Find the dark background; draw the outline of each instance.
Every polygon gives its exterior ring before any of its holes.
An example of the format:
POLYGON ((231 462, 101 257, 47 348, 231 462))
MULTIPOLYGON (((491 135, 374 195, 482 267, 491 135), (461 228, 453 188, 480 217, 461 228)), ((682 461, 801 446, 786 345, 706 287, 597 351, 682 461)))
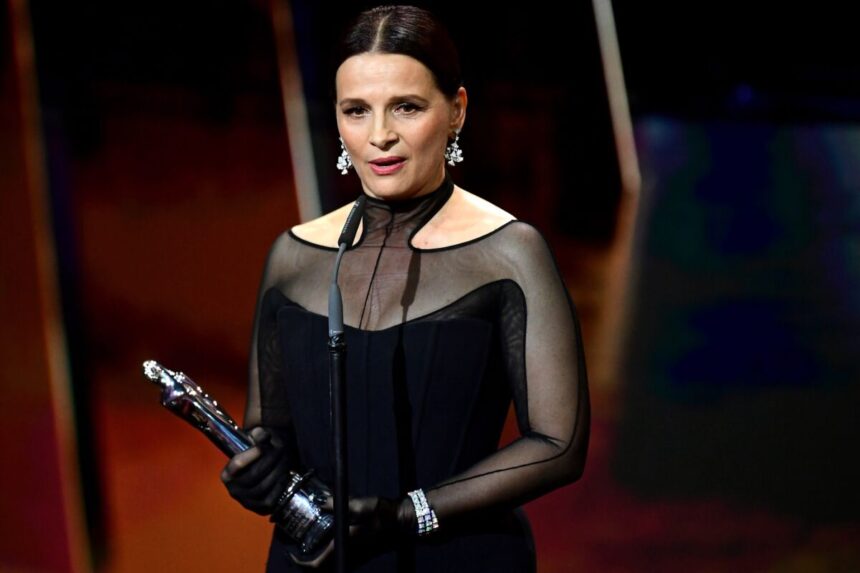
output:
MULTIPOLYGON (((600 347, 617 253, 622 192, 591 5, 422 3, 447 23, 461 54, 470 105, 460 143, 466 160, 453 170, 457 184, 536 224, 550 239, 584 322, 595 412, 591 457, 583 481, 530 505, 542 571, 849 570, 860 568, 857 421, 860 326, 860 63, 849 5, 832 1, 752 7, 740 2, 616 2, 614 10, 642 178, 628 275, 624 275, 626 328, 610 332, 623 351, 608 358, 600 347)), ((298 220, 283 113, 270 4, 266 0, 30 3, 44 146, 81 452, 81 472, 93 552, 99 571, 133 571, 180 559, 184 569, 231 570, 228 554, 263 563, 268 529, 236 508, 217 480, 223 460, 197 441, 161 412, 136 371, 145 357, 177 364, 215 389, 241 418, 250 327, 257 281, 270 240, 298 220), (178 552, 154 551, 170 532, 203 527, 211 543, 178 552), (154 468, 176 478, 169 504, 148 473, 154 468), (242 523, 241 549, 217 541, 231 523, 242 523)), ((341 177, 334 167, 339 149, 328 91, 327 51, 348 19, 368 4, 300 1, 291 4, 325 212, 349 201, 359 191, 354 177, 341 177)), ((40 557, 7 552, 9 563, 38 568, 40 557)), ((0 29, 11 28, 8 8, 2 9, 0 29)), ((12 61, 8 39, 2 61, 12 61)))

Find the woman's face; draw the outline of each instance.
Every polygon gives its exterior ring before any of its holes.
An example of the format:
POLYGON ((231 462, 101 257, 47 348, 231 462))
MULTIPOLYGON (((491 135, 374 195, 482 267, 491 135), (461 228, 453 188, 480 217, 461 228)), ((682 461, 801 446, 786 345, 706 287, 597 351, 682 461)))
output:
POLYGON ((446 97, 436 86, 430 70, 416 59, 402 54, 364 53, 349 58, 342 63, 336 73, 336 109, 338 129, 366 193, 381 199, 400 199, 424 194, 438 188, 444 177, 444 152, 450 135, 460 128, 465 118, 466 92, 462 87, 453 100, 446 97))

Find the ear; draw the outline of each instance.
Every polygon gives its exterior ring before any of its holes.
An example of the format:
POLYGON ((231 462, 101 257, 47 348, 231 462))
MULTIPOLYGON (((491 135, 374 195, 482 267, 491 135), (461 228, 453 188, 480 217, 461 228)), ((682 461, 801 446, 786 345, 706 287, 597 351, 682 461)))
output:
POLYGON ((466 111, 468 100, 466 89, 461 86, 451 101, 451 113, 449 126, 452 134, 461 130, 465 121, 466 111))

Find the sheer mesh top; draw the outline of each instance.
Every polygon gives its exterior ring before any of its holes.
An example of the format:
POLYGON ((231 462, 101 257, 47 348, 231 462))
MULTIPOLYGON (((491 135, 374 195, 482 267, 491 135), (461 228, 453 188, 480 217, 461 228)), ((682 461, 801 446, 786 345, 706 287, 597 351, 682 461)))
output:
MULTIPOLYGON (((588 439, 589 415, 585 365, 577 316, 547 243, 535 226, 514 219, 479 238, 439 249, 416 249, 410 241, 451 196, 454 185, 448 173, 442 185, 431 193, 398 202, 368 197, 360 238, 343 256, 339 281, 343 293, 347 367, 349 481, 351 494, 398 497, 417 487, 423 487, 442 524, 492 509, 511 508, 576 478, 583 468, 588 439), (520 437, 502 449, 497 447, 511 400, 514 404, 520 437)), ((327 330, 328 286, 337 249, 308 242, 286 230, 271 246, 260 286, 252 346, 246 426, 260 424, 289 429, 297 465, 315 469, 322 479, 331 481, 327 330)))

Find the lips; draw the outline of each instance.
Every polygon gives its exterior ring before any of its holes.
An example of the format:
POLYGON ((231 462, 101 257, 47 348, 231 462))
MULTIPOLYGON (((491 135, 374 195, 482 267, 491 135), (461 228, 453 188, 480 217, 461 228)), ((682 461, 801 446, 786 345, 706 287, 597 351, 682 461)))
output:
POLYGON ((403 161, 404 158, 396 156, 388 156, 381 158, 375 159, 370 161, 370 163, 380 166, 389 166, 403 161))
POLYGON ((386 157, 375 159, 370 162, 370 168, 377 176, 385 176, 394 174, 400 171, 405 163, 405 158, 393 156, 386 157))

